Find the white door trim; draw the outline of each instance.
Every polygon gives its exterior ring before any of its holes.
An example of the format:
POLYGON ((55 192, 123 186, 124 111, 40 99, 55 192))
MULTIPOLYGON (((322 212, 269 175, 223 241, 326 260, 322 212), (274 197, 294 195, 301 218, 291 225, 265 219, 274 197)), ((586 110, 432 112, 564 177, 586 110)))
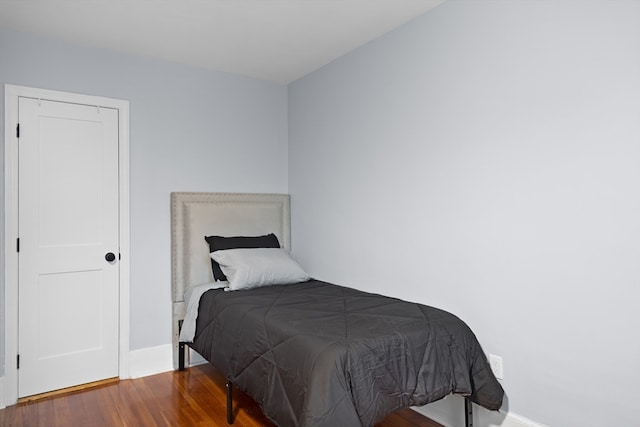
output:
POLYGON ((124 100, 4 84, 5 99, 4 190, 4 244, 5 330, 5 363, 4 390, 0 390, 0 408, 17 403, 18 391, 16 358, 18 349, 18 257, 16 249, 18 234, 18 141, 16 133, 18 121, 18 102, 20 96, 38 99, 107 107, 118 110, 119 132, 119 204, 120 238, 119 317, 119 378, 129 378, 130 363, 129 358, 129 319, 130 223, 129 200, 129 102, 124 100))

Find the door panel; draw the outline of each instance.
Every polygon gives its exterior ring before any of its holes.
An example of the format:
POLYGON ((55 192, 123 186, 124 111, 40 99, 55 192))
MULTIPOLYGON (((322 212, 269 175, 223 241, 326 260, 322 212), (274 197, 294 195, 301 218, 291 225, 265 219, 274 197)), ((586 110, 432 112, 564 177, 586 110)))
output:
POLYGON ((40 132, 43 137, 39 148, 40 174, 40 209, 47 214, 42 216, 39 220, 41 246, 69 244, 67 245, 92 244, 101 242, 102 196, 101 184, 103 172, 101 147, 101 123, 75 120, 62 120, 57 117, 41 117, 39 121, 40 132), (54 141, 48 140, 55 135, 68 135, 73 136, 54 141))
POLYGON ((108 252, 118 253, 118 110, 75 104, 19 98, 20 137, 19 142, 19 230, 20 242, 19 265, 19 397, 25 396, 118 376, 118 262, 107 262, 104 255, 108 252))
POLYGON ((85 271, 65 274, 51 274, 41 275, 38 287, 38 352, 37 356, 39 360, 58 357, 85 351, 94 351, 102 346, 102 336, 93 332, 101 330, 101 311, 93 308, 99 306, 103 289, 101 271, 85 271), (75 300, 84 302, 75 307, 73 311, 67 310, 68 306, 65 302, 75 300), (82 323, 76 320, 82 318, 82 323), (58 332, 64 330, 64 335, 58 332))

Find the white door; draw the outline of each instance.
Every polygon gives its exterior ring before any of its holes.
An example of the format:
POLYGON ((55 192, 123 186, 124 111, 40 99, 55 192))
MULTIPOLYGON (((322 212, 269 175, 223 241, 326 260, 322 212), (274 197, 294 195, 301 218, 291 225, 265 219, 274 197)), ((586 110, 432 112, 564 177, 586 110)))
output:
POLYGON ((26 98, 19 98, 19 255, 19 350, 18 395, 22 397, 118 376, 119 267, 118 180, 118 113, 116 109, 26 98), (116 257, 111 262, 106 259, 109 252, 116 257))

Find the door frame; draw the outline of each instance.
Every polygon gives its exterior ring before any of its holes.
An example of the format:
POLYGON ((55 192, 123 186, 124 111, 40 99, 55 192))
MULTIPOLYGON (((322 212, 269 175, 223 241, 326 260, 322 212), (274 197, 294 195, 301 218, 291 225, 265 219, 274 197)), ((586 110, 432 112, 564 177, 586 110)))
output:
MULTIPOLYGON (((18 397, 18 374, 16 360, 18 352, 18 258, 16 247, 18 235, 18 141, 17 133, 19 97, 23 97, 46 100, 112 108, 118 110, 119 164, 119 236, 121 257, 119 267, 119 378, 124 379, 130 377, 129 344, 129 334, 130 232, 129 180, 129 101, 95 96, 4 84, 5 97, 4 178, 4 250, 5 335, 4 390, 0 390, 0 408, 17 403, 18 397)), ((0 388, 2 388, 2 378, 0 378, 0 388)))

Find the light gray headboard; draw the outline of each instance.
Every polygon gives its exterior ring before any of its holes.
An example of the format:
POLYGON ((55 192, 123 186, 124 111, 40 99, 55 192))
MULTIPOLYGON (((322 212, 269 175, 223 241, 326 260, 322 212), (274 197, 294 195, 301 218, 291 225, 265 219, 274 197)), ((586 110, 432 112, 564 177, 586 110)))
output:
POLYGON ((191 286, 213 281, 208 245, 203 237, 209 235, 232 236, 254 236, 275 233, 282 247, 291 250, 290 223, 290 199, 288 194, 223 193, 171 193, 172 275, 174 366, 177 366, 177 356, 179 329, 178 324, 184 317, 184 306, 183 297, 186 290, 191 286))

